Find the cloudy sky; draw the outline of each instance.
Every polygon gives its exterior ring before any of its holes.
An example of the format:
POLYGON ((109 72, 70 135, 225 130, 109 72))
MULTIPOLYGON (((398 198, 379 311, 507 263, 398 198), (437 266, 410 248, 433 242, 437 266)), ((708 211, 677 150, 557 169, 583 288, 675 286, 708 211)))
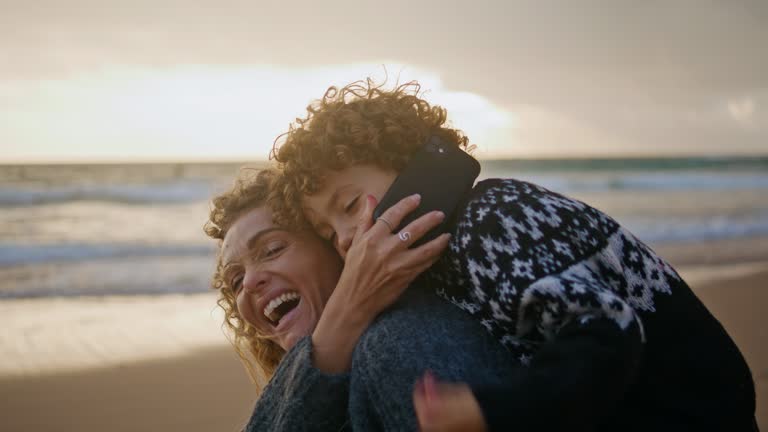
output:
POLYGON ((201 160, 249 160, 265 158, 274 139, 324 88, 371 76, 383 79, 386 70, 390 82, 417 79, 424 85, 426 99, 445 105, 453 124, 467 132, 482 157, 768 154, 768 1, 654 1, 436 1, 240 1, 16 1, 0 0, 0 162, 49 161, 201 160))

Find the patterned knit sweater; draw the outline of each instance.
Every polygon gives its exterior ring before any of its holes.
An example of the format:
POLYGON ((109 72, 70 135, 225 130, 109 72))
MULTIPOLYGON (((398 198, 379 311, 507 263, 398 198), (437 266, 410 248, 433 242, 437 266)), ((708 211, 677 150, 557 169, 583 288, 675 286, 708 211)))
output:
POLYGON ((755 399, 753 380, 744 359, 730 337, 669 264, 610 217, 596 209, 533 184, 511 179, 491 179, 476 184, 462 210, 454 214, 455 227, 448 253, 429 271, 428 279, 438 293, 475 317, 526 366, 513 380, 490 387, 473 389, 492 430, 756 430, 754 419, 755 399))

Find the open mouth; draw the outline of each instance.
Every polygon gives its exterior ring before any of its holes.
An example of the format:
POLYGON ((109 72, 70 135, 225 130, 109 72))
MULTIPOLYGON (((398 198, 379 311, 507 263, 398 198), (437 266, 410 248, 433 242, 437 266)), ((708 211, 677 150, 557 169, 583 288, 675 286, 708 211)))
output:
POLYGON ((276 328, 279 324, 281 319, 287 315, 291 311, 297 307, 300 301, 300 295, 296 292, 287 292, 270 301, 268 305, 264 308, 263 313, 269 322, 276 328))

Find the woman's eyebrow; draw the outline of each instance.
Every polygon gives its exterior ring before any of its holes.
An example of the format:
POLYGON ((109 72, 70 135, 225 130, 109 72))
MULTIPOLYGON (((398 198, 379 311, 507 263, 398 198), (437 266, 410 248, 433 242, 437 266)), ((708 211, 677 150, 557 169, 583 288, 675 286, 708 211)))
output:
POLYGON ((256 233, 249 238, 246 243, 247 250, 253 249, 256 244, 265 236, 270 233, 276 231, 282 231, 285 229, 278 227, 272 227, 260 231, 256 233))
MULTIPOLYGON (((284 231, 284 229, 279 227, 271 227, 257 232, 248 239, 246 243, 246 250, 250 250, 254 248, 257 243, 265 236, 270 233, 276 231, 284 231)), ((230 261, 232 260, 227 260, 222 263, 223 266, 224 271, 234 263, 230 261)))

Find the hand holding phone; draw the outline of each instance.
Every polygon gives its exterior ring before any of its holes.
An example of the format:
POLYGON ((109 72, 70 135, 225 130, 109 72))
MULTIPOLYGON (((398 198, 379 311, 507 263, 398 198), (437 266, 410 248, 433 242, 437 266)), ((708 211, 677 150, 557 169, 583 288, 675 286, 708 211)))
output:
POLYGON ((422 148, 415 153, 405 168, 399 174, 374 211, 374 220, 390 207, 404 198, 417 193, 421 195, 421 203, 414 211, 407 215, 393 231, 398 232, 414 220, 430 211, 439 210, 446 214, 445 221, 430 231, 413 244, 412 248, 423 244, 447 231, 457 206, 471 189, 480 172, 480 165, 478 161, 455 145, 449 144, 433 135, 422 148))

